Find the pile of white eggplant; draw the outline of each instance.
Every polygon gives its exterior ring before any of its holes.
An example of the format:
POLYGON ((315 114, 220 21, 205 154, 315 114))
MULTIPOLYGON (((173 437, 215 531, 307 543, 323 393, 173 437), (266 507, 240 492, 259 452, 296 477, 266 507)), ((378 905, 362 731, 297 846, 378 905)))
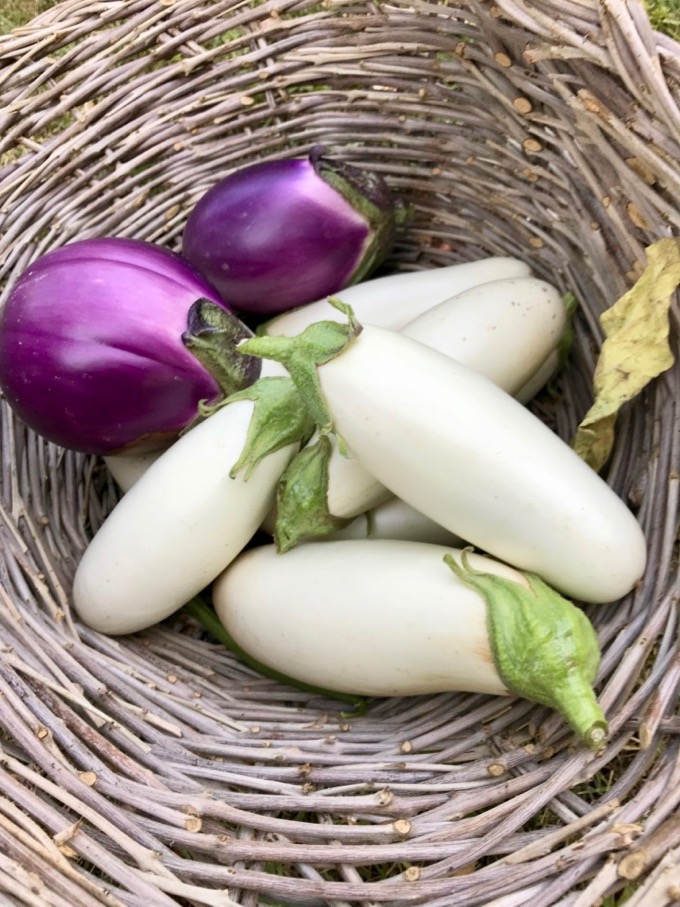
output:
POLYGON ((341 302, 320 301, 273 319, 239 349, 263 360, 259 382, 229 400, 160 454, 106 459, 125 494, 87 548, 74 578, 74 604, 83 622, 107 634, 130 634, 165 619, 202 591, 210 590, 217 617, 238 646, 263 665, 299 681, 339 692, 383 696, 460 690, 520 695, 560 710, 583 743, 594 748, 605 742, 606 722, 592 690, 600 660, 597 637, 583 610, 570 602, 610 602, 628 593, 644 573, 646 541, 635 518, 608 485, 524 405, 561 366, 571 315, 557 290, 515 259, 495 259, 375 279, 339 293, 341 302), (316 427, 303 449, 288 425, 298 418, 316 427), (277 543, 249 545, 261 529, 274 534, 277 543), (283 397, 302 406, 303 415, 278 404, 283 397))

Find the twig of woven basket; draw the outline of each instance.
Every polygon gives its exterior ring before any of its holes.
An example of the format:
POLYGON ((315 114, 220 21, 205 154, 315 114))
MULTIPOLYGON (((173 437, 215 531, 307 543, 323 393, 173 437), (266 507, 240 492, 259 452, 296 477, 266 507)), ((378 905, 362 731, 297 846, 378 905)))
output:
MULTIPOLYGON (((589 608, 604 649, 599 689, 611 723, 611 742, 601 755, 574 748, 562 721, 539 706, 481 696, 445 695, 373 702, 364 717, 344 717, 335 704, 257 677, 181 617, 133 638, 109 639, 79 626, 69 610, 69 586, 78 558, 117 497, 101 463, 42 442, 2 407, 0 661, 0 903, 57 907, 285 904, 337 907, 381 905, 587 907, 637 878, 637 907, 666 904, 679 889, 680 742, 676 535, 678 502, 680 368, 673 368, 623 414, 608 480, 637 513, 649 540, 650 564, 641 586, 621 603, 589 608), (609 779, 604 794, 588 781, 599 772, 609 779)), ((518 255, 580 301, 574 354, 556 386, 535 408, 567 440, 590 403, 590 377, 601 334, 597 315, 627 289, 643 266, 645 245, 680 231, 680 46, 652 31, 642 7, 633 0, 473 0, 466 2, 313 0, 68 0, 0 42, 0 275, 5 287, 40 253, 70 240, 104 234, 138 237, 177 247, 187 212, 198 196, 229 170, 260 158, 300 155, 321 142, 335 155, 381 172, 415 213, 389 264, 392 269, 426 268, 497 253, 518 255)))

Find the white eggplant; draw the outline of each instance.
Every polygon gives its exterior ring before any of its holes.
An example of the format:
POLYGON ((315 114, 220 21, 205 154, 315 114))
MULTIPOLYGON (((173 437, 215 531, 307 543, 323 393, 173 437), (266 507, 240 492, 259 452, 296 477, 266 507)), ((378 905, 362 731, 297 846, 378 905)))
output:
MULTIPOLYGON (((538 389, 549 376, 543 369, 546 358, 553 356, 567 324, 567 310, 557 290, 550 284, 535 278, 510 278, 474 287, 434 307, 404 327, 401 333, 454 359, 488 378, 508 393, 538 389)), ((386 501, 389 493, 368 471, 359 459, 342 455, 335 444, 328 465, 329 475, 327 497, 329 512, 341 518, 351 518, 386 501)))
MULTIPOLYGON (((628 593, 643 574, 646 560, 645 538, 637 521, 611 488, 563 441, 529 411, 486 378, 446 356, 397 333, 370 326, 354 325, 347 346, 332 358, 315 358, 308 377, 301 364, 309 339, 256 337, 240 345, 246 352, 289 363, 294 349, 297 386, 304 388, 323 433, 333 429, 366 470, 399 497, 438 523, 482 550, 520 569, 532 571, 568 596, 587 602, 610 602, 628 593)), ((314 348, 317 354, 321 346, 321 327, 316 325, 314 348)))
MULTIPOLYGON (((328 485, 326 493, 326 505, 330 514, 343 519, 351 519, 390 500, 393 494, 382 482, 373 476, 351 450, 341 454, 336 437, 330 436, 331 450, 328 462, 328 485)), ((310 443, 314 442, 318 436, 315 435, 310 443)))
POLYGON ((535 577, 522 574, 492 559, 440 546, 403 541, 363 540, 309 543, 281 556, 272 544, 248 551, 238 557, 213 585, 213 602, 218 618, 232 639, 250 656, 268 668, 308 684, 347 693, 376 696, 413 695, 457 690, 505 695, 512 692, 560 710, 587 745, 600 746, 604 740, 607 725, 591 691, 600 658, 595 632, 583 613, 535 577))
MULTIPOLYGON (((218 410, 178 440, 149 467, 114 508, 86 550, 76 572, 73 591, 74 605, 83 622, 97 630, 111 634, 126 634, 146 628, 172 614, 207 585, 237 556, 254 534, 273 502, 277 480, 300 445, 289 442, 260 460, 249 473, 230 474, 243 453, 256 404, 250 399, 239 399, 218 410)), ((266 377, 285 375, 281 367, 267 363, 266 377)))
MULTIPOLYGON (((550 284, 535 278, 511 278, 471 288, 431 309, 402 329, 401 333, 447 355, 490 379, 508 393, 537 391, 552 373, 547 371, 545 363, 548 358, 556 368, 559 362, 557 350, 568 324, 569 312, 557 290, 550 284)), ((332 448, 327 465, 328 474, 325 507, 330 516, 343 520, 352 519, 388 500, 392 493, 371 474, 362 460, 350 448, 349 457, 341 454, 335 441, 331 439, 332 448)), ((332 528, 334 520, 314 523, 322 530, 332 528)), ((308 524, 300 525, 301 536, 309 538, 308 524)))
MULTIPOLYGON (((336 295, 352 307, 359 321, 398 331, 419 315, 441 302, 473 286, 504 278, 530 276, 530 268, 524 262, 508 257, 491 257, 477 261, 411 272, 405 272, 365 281, 342 290, 336 295)), ((322 320, 342 321, 341 313, 324 299, 282 314, 265 323, 257 332, 273 336, 294 336, 313 323, 322 320)))
POLYGON ((498 280, 473 287, 435 306, 402 328, 400 333, 443 353, 485 376, 512 396, 535 375, 549 355, 558 347, 568 322, 568 310, 559 292, 548 282, 531 277, 498 280))
POLYGON ((163 453, 163 448, 159 450, 135 455, 112 455, 103 457, 104 462, 116 483, 123 492, 127 492, 148 469, 163 453))
POLYGON ((542 364, 523 386, 513 395, 517 401, 523 404, 527 404, 547 385, 560 369, 563 362, 563 356, 560 350, 554 350, 544 361, 542 364))
POLYGON ((399 498, 394 497, 356 519, 366 519, 366 538, 373 539, 415 541, 433 544, 455 546, 462 544, 463 540, 435 522, 399 498))

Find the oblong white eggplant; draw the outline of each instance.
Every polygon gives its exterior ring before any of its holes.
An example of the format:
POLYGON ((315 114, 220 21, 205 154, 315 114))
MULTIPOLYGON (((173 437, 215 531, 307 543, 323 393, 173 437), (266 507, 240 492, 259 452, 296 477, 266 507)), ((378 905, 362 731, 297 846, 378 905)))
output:
POLYGON ((513 396, 539 369, 547 357, 559 344, 568 321, 567 308, 558 290, 548 282, 532 277, 519 277, 497 280, 470 288, 428 310, 401 329, 401 333, 447 355, 484 375, 513 396))
MULTIPOLYGON (((84 623, 107 634, 126 634, 146 628, 172 614, 207 585, 236 557, 254 534, 273 502, 277 480, 300 445, 291 442, 264 457, 248 474, 240 471, 234 478, 229 474, 243 453, 256 403, 243 398, 223 407, 178 440, 143 473, 112 511, 86 550, 78 566, 74 580, 73 597, 75 608, 84 623)), ((268 363, 262 373, 269 377, 286 374, 278 365, 268 363)))
MULTIPOLYGON (((412 272, 405 272, 365 281, 342 290, 336 295, 353 308, 358 319, 363 323, 372 324, 398 331, 416 317, 442 301, 473 286, 503 278, 528 276, 532 272, 527 264, 514 258, 498 256, 461 264, 412 272)), ((258 329, 258 333, 292 336, 300 332, 312 323, 322 320, 342 321, 341 313, 324 299, 287 312, 268 321, 258 329)))
POLYGON ((140 454, 124 455, 113 455, 103 457, 103 461, 117 484, 123 492, 127 492, 148 469, 162 454, 164 450, 161 449, 140 454))
MULTIPOLYGON (((445 354, 487 377, 508 393, 522 392, 525 401, 547 381, 559 364, 558 348, 569 322, 569 310, 555 287, 544 281, 529 277, 504 279, 471 288, 434 307, 404 327, 401 333, 445 354), (552 363, 549 370, 545 364, 547 359, 552 363)), ((327 465, 328 478, 324 505, 331 516, 343 520, 352 519, 388 500, 391 493, 370 472, 363 461, 350 450, 349 456, 343 456, 331 438, 332 448, 327 465)), ((333 521, 314 521, 314 530, 310 533, 310 520, 299 526, 301 537, 308 538, 331 526, 333 521)), ((292 539, 297 531, 282 525, 282 530, 292 539)))
POLYGON ((398 496, 476 546, 519 568, 537 573, 561 591, 582 601, 603 602, 621 598, 641 578, 646 562, 646 544, 638 522, 614 492, 575 452, 521 405, 482 376, 399 335, 368 326, 344 352, 319 369, 319 376, 336 428, 360 462, 398 496), (417 375, 417 381, 399 380, 399 375, 417 375))
POLYGON ((517 401, 523 404, 528 404, 551 380, 557 373, 563 363, 563 356, 560 350, 555 350, 548 356, 537 370, 521 388, 513 395, 517 401))
MULTIPOLYGON (((555 352, 567 324, 568 312, 556 287, 544 281, 529 277, 504 279, 473 287, 435 306, 402 328, 401 333, 454 359, 486 377, 508 393, 538 391, 553 373, 543 365, 555 352)), ((351 518, 387 500, 386 489, 367 470, 356 456, 343 456, 335 444, 328 465, 328 508, 330 513, 341 518, 351 518)))
POLYGON ((432 544, 454 546, 461 545, 464 541, 399 498, 392 498, 362 515, 367 523, 366 538, 373 539, 414 541, 432 544))
POLYGON ((603 743, 607 725, 591 691, 599 660, 598 640, 584 613, 532 576, 524 575, 492 559, 436 545, 401 541, 364 540, 309 543, 280 556, 272 544, 248 551, 235 560, 213 585, 213 603, 222 625, 242 649, 265 666, 309 684, 343 692, 377 696, 412 695, 457 690, 505 695, 511 692, 559 709, 587 745, 597 746, 603 743))
MULTIPOLYGON (((315 381, 304 385, 318 412, 325 405, 323 431, 334 430, 365 469, 396 495, 438 523, 488 553, 520 569, 537 573, 547 582, 569 596, 587 602, 610 602, 628 593, 643 574, 646 561, 646 543, 638 522, 616 494, 572 449, 523 406, 483 376, 444 355, 398 333, 367 325, 341 352, 314 370, 315 381)), ((249 353, 287 361, 295 347, 299 385, 305 384, 299 363, 307 339, 255 337, 241 345, 249 353)), ((315 350, 319 350, 321 329, 316 325, 315 350)))
POLYGON ((341 454, 336 437, 330 436, 332 448, 328 463, 328 485, 326 493, 326 501, 329 513, 343 519, 351 519, 390 500, 393 494, 382 482, 373 476, 351 450, 341 454))

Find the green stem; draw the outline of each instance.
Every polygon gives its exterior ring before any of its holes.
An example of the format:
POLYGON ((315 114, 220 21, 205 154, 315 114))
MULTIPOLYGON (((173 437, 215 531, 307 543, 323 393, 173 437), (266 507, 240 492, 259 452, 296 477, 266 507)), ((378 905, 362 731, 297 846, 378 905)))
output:
POLYGON ((332 444, 328 435, 320 435, 316 441, 308 444, 293 458, 280 478, 277 490, 277 510, 275 534, 276 549, 281 553, 285 553, 301 541, 325 537, 330 533, 348 525, 352 520, 332 515, 328 508, 328 464, 332 451, 332 444))
POLYGON ((333 297, 329 297, 329 303, 347 316, 347 323, 321 321, 311 324, 301 333, 292 337, 263 335, 250 338, 240 343, 237 349, 244 354, 276 361, 285 367, 300 393, 311 417, 323 434, 333 430, 333 421, 319 381, 318 366, 330 361, 346 349, 363 329, 356 319, 350 306, 333 297))
MULTIPOLYGON (((256 356, 279 362, 286 368, 297 392, 297 398, 309 419, 317 428, 320 436, 318 440, 299 451, 281 478, 277 491, 277 520, 275 537, 278 550, 284 553, 302 540, 323 537, 350 522, 329 513, 327 500, 329 460, 331 455, 330 432, 335 434, 339 452, 346 456, 347 452, 343 439, 334 431, 333 418, 324 396, 318 373, 318 367, 338 356, 357 338, 363 329, 350 306, 336 298, 330 296, 328 302, 346 317, 348 322, 322 321, 311 324, 301 333, 293 337, 264 335, 251 338, 239 344, 239 350, 249 356, 256 356)), ((259 437, 272 421, 267 417, 253 429, 252 444, 259 444, 259 437)), ((262 378, 254 388, 266 381, 262 378)), ((251 388, 241 394, 253 393, 251 388)))
POLYGON ((385 182, 378 174, 358 168, 340 161, 328 159, 325 155, 325 150, 321 145, 311 148, 309 159, 318 176, 339 194, 366 222, 368 229, 366 245, 356 268, 351 277, 350 283, 355 284, 367 277, 384 260, 394 244, 397 222, 404 217, 403 209, 397 211, 395 202, 385 182))
POLYGON ((291 444, 306 442, 312 433, 313 425, 298 390, 290 378, 279 376, 261 378, 249 387, 228 397, 223 405, 229 405, 238 401, 248 400, 254 403, 253 411, 248 429, 244 447, 239 458, 230 471, 230 475, 233 479, 241 470, 245 470, 243 479, 248 480, 254 469, 266 456, 291 444))
POLYGON ((561 683, 555 683, 552 689, 550 700, 554 708, 567 718, 572 729, 588 748, 598 750, 606 743, 608 728, 607 722, 601 710, 591 685, 582 674, 573 671, 565 676, 561 683))
POLYGON ((464 584, 478 592, 486 603, 489 641, 495 666, 501 680, 507 689, 531 701, 547 705, 561 713, 582 742, 592 749, 598 749, 606 742, 607 723, 593 690, 600 658, 599 646, 595 630, 583 611, 562 596, 533 573, 523 573, 528 585, 474 568, 469 564, 468 549, 464 549, 459 562, 453 555, 444 555, 444 561, 464 584))
POLYGON ((574 315, 578 308, 578 303, 575 296, 571 293, 566 293, 563 298, 563 303, 565 308, 566 318, 565 326, 556 348, 559 355, 559 367, 562 367, 565 363, 573 345, 574 337, 574 332, 573 321, 574 315))
POLYGON ((366 712, 367 702, 365 697, 331 691, 308 684, 290 677, 264 665, 251 656, 236 643, 221 622, 212 608, 203 601, 200 597, 196 596, 184 606, 184 610, 201 624, 201 626, 246 664, 263 676, 273 680, 293 687, 299 690, 350 704, 352 708, 351 713, 342 713, 342 717, 358 717, 366 712))

